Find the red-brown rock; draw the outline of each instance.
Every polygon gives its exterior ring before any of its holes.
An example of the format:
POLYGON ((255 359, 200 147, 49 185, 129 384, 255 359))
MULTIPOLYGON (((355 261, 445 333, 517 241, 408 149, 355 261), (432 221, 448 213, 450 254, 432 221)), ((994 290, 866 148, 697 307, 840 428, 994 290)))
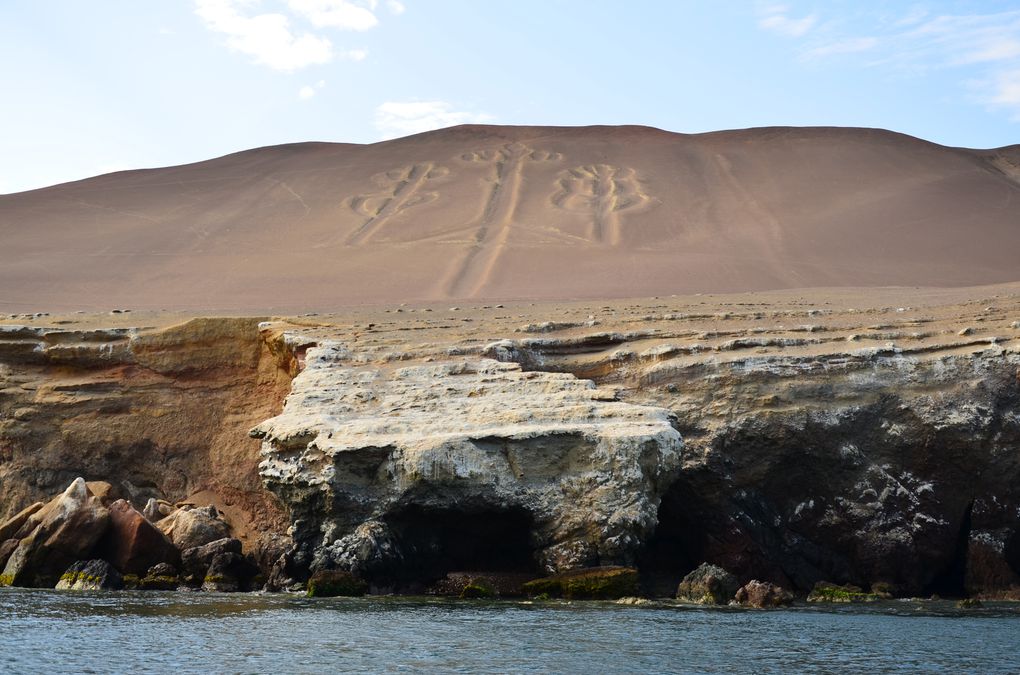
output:
POLYGON ((733 599, 741 605, 757 608, 772 608, 793 604, 793 595, 788 591, 771 583, 752 580, 738 590, 733 599))
POLYGON ((110 507, 111 523, 97 549, 97 555, 113 564, 123 574, 144 575, 148 569, 157 564, 165 562, 176 565, 180 562, 178 550, 166 536, 128 502, 124 500, 116 500, 110 507))

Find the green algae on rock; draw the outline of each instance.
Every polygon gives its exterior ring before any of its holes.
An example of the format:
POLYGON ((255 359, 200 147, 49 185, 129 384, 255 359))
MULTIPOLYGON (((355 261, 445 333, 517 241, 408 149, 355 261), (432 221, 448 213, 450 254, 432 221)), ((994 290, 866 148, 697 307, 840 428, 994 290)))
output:
POLYGON ((364 595, 369 588, 366 583, 349 572, 338 570, 319 570, 312 575, 308 582, 307 591, 308 597, 355 597, 364 595))
POLYGON ((499 597, 495 588, 483 578, 478 579, 472 579, 464 588, 460 594, 460 598, 465 599, 485 599, 499 597))
POLYGON ((124 586, 123 579, 120 573, 108 561, 98 559, 96 560, 74 562, 61 577, 56 585, 56 589, 61 590, 89 591, 110 590, 121 590, 124 586))
POLYGON ((613 600, 628 596, 636 596, 638 585, 638 572, 635 568, 613 566, 607 567, 581 568, 524 583, 524 591, 530 597, 537 599, 544 595, 550 598, 561 597, 567 599, 598 599, 613 600))
POLYGON ((816 583, 807 598, 807 602, 838 603, 876 602, 883 599, 882 594, 865 592, 859 587, 851 584, 839 585, 824 581, 816 583))

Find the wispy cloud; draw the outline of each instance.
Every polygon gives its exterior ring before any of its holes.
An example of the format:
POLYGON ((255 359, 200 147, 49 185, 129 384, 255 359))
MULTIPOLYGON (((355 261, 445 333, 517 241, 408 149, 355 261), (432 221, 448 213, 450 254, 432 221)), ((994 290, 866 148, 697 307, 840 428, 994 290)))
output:
POLYGON ((802 57, 806 59, 815 59, 837 54, 846 54, 864 52, 874 49, 879 43, 878 39, 873 37, 863 37, 859 38, 851 38, 841 39, 814 47, 808 49, 802 53, 802 57))
POLYGON ((817 21, 816 15, 811 14, 795 18, 790 15, 790 7, 786 5, 761 5, 759 9, 759 27, 789 37, 801 37, 807 34, 815 25, 817 21))
POLYGON ((447 101, 394 101, 381 103, 376 109, 374 125, 384 138, 393 138, 455 125, 469 123, 484 123, 491 122, 495 119, 489 114, 457 110, 447 101))
POLYGON ((1020 10, 967 15, 937 14, 922 4, 915 4, 898 16, 874 12, 855 12, 852 16, 842 15, 831 9, 827 16, 805 15, 785 5, 759 6, 758 23, 761 28, 788 36, 803 38, 796 49, 801 60, 814 62, 866 53, 866 59, 860 61, 861 67, 880 67, 919 76, 934 70, 959 70, 961 89, 969 88, 973 100, 994 108, 1007 109, 1020 118, 1020 10))
POLYGON ((986 103, 994 107, 1003 108, 1011 111, 1013 121, 1020 122, 1020 68, 997 72, 994 76, 984 83, 981 89, 981 95, 986 103))
POLYGON ((252 58, 253 62, 281 72, 291 72, 310 66, 328 63, 338 57, 359 61, 365 58, 364 50, 336 51, 331 40, 323 34, 322 30, 366 31, 379 24, 376 16, 377 0, 289 0, 270 3, 276 11, 261 11, 265 4, 259 0, 194 0, 195 11, 208 29, 227 36, 226 43, 229 48, 252 58), (306 28, 295 27, 298 22, 309 24, 306 28))

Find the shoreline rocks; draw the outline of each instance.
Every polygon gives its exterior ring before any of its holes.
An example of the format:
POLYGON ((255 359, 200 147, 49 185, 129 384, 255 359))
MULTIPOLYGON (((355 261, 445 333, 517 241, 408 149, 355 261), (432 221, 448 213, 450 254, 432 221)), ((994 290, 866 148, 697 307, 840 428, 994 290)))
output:
POLYGON ((613 566, 576 569, 528 582, 523 585, 523 591, 529 598, 561 598, 571 600, 615 600, 625 597, 637 595, 638 585, 638 571, 633 568, 613 566))
POLYGON ((110 562, 123 574, 144 575, 148 569, 157 564, 163 562, 175 565, 179 563, 180 554, 177 548, 164 534, 128 502, 122 499, 110 504, 110 525, 97 547, 96 554, 110 562))
POLYGON ((788 591, 771 583, 752 580, 738 590, 733 599, 736 604, 759 609, 787 606, 793 604, 794 595, 788 591))
POLYGON ((881 594, 865 591, 859 587, 851 584, 839 585, 828 582, 818 582, 806 598, 807 602, 832 603, 863 603, 874 602, 885 599, 881 594))
POLYGON ((729 603, 741 587, 735 576, 718 566, 704 563, 684 577, 677 589, 675 598, 684 602, 707 605, 724 605, 729 603))
POLYGON ((99 499, 91 494, 83 479, 77 478, 59 497, 39 510, 26 521, 26 525, 38 522, 29 534, 22 539, 9 558, 0 577, 0 585, 53 587, 70 565, 88 555, 106 530, 110 517, 109 510, 102 506, 99 499))
POLYGON ((110 590, 120 590, 124 588, 123 576, 108 561, 100 560, 79 561, 71 565, 61 577, 55 588, 59 590, 93 591, 110 590))

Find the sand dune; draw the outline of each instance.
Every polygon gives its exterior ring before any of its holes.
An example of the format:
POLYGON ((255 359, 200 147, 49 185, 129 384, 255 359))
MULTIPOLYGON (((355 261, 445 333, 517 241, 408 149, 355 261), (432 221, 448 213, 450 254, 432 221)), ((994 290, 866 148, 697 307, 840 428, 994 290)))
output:
POLYGON ((310 143, 257 149, 185 166, 117 173, 0 198, 0 311, 110 308, 272 310, 330 309, 351 305, 446 299, 540 299, 601 298, 816 287, 963 286, 1020 281, 1020 145, 990 151, 949 148, 883 130, 824 128, 772 128, 685 135, 641 127, 576 128, 463 126, 370 145, 310 143))

